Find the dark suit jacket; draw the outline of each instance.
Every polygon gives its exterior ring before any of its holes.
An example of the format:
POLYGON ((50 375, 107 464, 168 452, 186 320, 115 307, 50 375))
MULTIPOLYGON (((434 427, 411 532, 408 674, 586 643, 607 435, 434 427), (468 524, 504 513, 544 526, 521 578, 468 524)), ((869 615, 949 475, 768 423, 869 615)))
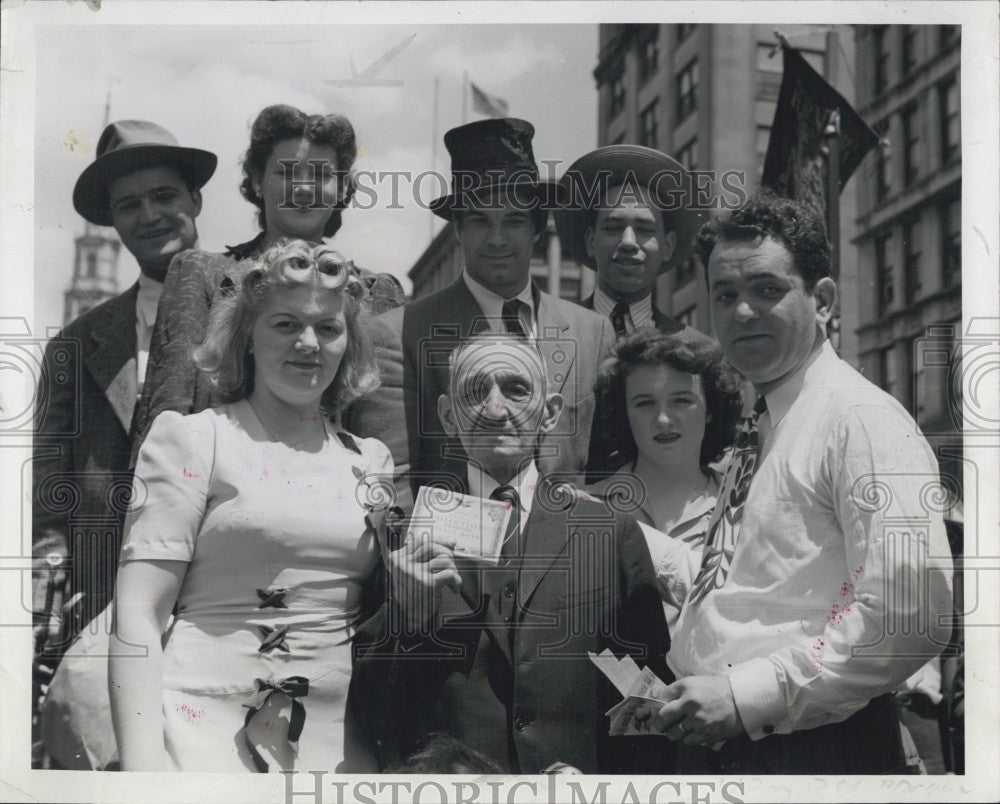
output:
MULTIPOLYGON (((449 286, 429 296, 383 314, 374 320, 382 384, 376 392, 356 402, 345 416, 345 428, 362 437, 376 437, 388 445, 395 461, 397 501, 407 511, 412 505, 412 495, 419 486, 450 476, 456 485, 465 481, 464 454, 458 441, 445 436, 437 412, 438 397, 448 389, 448 355, 460 341, 489 326, 482 311, 461 276, 449 286)), ((578 476, 586 469, 594 407, 593 387, 601 359, 606 356, 615 337, 609 320, 534 288, 538 343, 546 364, 550 391, 559 391, 565 402, 557 427, 541 443, 538 463, 542 472, 578 476)))
POLYGON ((559 760, 588 773, 663 773, 672 753, 664 736, 609 737, 607 711, 622 698, 586 655, 609 648, 620 657, 627 654, 669 682, 665 659, 669 638, 645 540, 635 521, 563 485, 561 492, 545 480, 539 486, 523 533, 524 557, 507 568, 487 568, 459 558, 463 596, 445 589, 430 636, 386 639, 390 606, 361 629, 360 644, 381 646, 367 651, 356 667, 352 704, 363 716, 385 763, 410 754, 423 735, 442 731, 498 762, 507 773, 537 773, 559 760), (385 656, 394 650, 394 663, 385 656))
POLYGON ((78 592, 84 595, 63 627, 66 641, 104 609, 111 599, 121 539, 121 523, 128 504, 132 473, 130 469, 130 432, 137 391, 136 364, 136 302, 138 285, 79 316, 46 346, 37 402, 33 454, 33 552, 42 575, 36 578, 36 595, 47 580, 48 570, 44 557, 55 551, 68 558, 66 600, 78 592))

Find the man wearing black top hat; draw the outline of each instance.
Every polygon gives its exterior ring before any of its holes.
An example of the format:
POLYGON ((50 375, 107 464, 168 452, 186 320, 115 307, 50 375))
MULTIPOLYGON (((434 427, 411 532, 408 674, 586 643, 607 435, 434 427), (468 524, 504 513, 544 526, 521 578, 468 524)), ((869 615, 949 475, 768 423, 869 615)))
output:
POLYGON ((170 261, 177 253, 197 246, 196 218, 202 206, 200 189, 215 171, 217 156, 201 149, 181 147, 169 131, 149 121, 123 120, 107 125, 97 145, 97 158, 81 173, 73 193, 74 208, 91 224, 114 227, 125 247, 134 255, 141 272, 138 282, 125 292, 82 314, 47 344, 38 395, 33 468, 33 549, 35 560, 33 590, 39 650, 46 639, 45 656, 56 658, 76 633, 106 607, 111 598, 120 542, 120 521, 129 497, 132 416, 142 384, 159 295, 170 261), (60 625, 60 608, 66 613, 60 625))
POLYGON ((534 340, 543 356, 551 386, 566 402, 559 425, 539 444, 538 464, 543 473, 557 472, 572 480, 586 469, 594 402, 592 389, 599 363, 615 338, 608 319, 541 291, 529 278, 532 251, 547 222, 548 210, 554 205, 556 186, 540 181, 532 149, 533 125, 523 120, 506 118, 479 121, 447 131, 444 140, 452 159, 452 192, 430 204, 434 213, 452 223, 465 260, 462 274, 448 287, 376 318, 376 342, 381 348, 382 385, 379 392, 354 404, 347 427, 359 435, 379 437, 391 448, 397 471, 397 502, 406 510, 418 486, 441 481, 461 489, 465 482, 465 457, 459 442, 445 434, 437 413, 437 399, 447 391, 447 357, 460 341, 486 330, 534 340))
POLYGON ((704 216, 692 208, 690 176, 679 162, 656 150, 637 145, 621 144, 599 148, 580 157, 566 172, 560 183, 566 201, 554 214, 561 241, 576 261, 597 271, 597 289, 581 304, 610 318, 618 338, 641 326, 652 325, 667 333, 697 339, 702 334, 658 310, 653 294, 657 278, 672 266, 678 266, 691 255, 691 242, 704 216))

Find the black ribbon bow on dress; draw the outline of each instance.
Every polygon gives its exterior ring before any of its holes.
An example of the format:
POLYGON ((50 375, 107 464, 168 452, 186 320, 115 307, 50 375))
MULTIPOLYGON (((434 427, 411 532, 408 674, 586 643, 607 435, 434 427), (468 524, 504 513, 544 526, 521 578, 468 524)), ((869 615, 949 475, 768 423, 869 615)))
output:
POLYGON ((303 676, 292 676, 276 682, 255 679, 257 689, 243 705, 249 709, 244 721, 244 739, 257 773, 269 773, 269 766, 259 752, 257 746, 250 736, 248 728, 253 718, 276 691, 290 697, 292 703, 287 738, 291 750, 297 755, 299 738, 303 729, 305 720, 305 707, 298 699, 308 695, 309 681, 303 676))

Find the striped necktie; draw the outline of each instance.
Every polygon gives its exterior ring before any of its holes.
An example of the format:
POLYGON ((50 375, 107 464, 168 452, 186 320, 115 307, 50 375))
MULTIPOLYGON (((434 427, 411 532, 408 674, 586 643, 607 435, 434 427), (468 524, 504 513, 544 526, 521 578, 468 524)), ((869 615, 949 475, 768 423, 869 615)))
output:
POLYGON ((716 506, 710 518, 701 566, 685 605, 701 602, 710 591, 723 587, 726 580, 733 558, 742 520, 743 506, 746 500, 751 482, 759 464, 759 417, 767 409, 765 399, 762 395, 757 401, 750 415, 744 419, 735 447, 734 453, 724 478, 716 506))

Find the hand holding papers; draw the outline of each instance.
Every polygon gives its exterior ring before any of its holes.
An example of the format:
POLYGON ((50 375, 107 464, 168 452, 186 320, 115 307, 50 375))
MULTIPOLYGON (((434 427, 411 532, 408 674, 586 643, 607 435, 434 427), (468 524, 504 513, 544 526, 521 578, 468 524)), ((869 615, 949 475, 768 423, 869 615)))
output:
POLYGON ((419 490, 410 522, 407 540, 418 538, 428 538, 438 542, 454 543, 454 554, 480 559, 495 565, 498 561, 509 519, 512 514, 510 503, 471 496, 444 489, 423 486, 419 490))
POLYGON ((607 648, 600 655, 589 653, 591 659, 626 699, 605 713, 612 719, 609 732, 611 736, 658 734, 653 725, 653 717, 667 701, 665 694, 668 686, 648 668, 639 669, 630 656, 620 660, 607 648))

